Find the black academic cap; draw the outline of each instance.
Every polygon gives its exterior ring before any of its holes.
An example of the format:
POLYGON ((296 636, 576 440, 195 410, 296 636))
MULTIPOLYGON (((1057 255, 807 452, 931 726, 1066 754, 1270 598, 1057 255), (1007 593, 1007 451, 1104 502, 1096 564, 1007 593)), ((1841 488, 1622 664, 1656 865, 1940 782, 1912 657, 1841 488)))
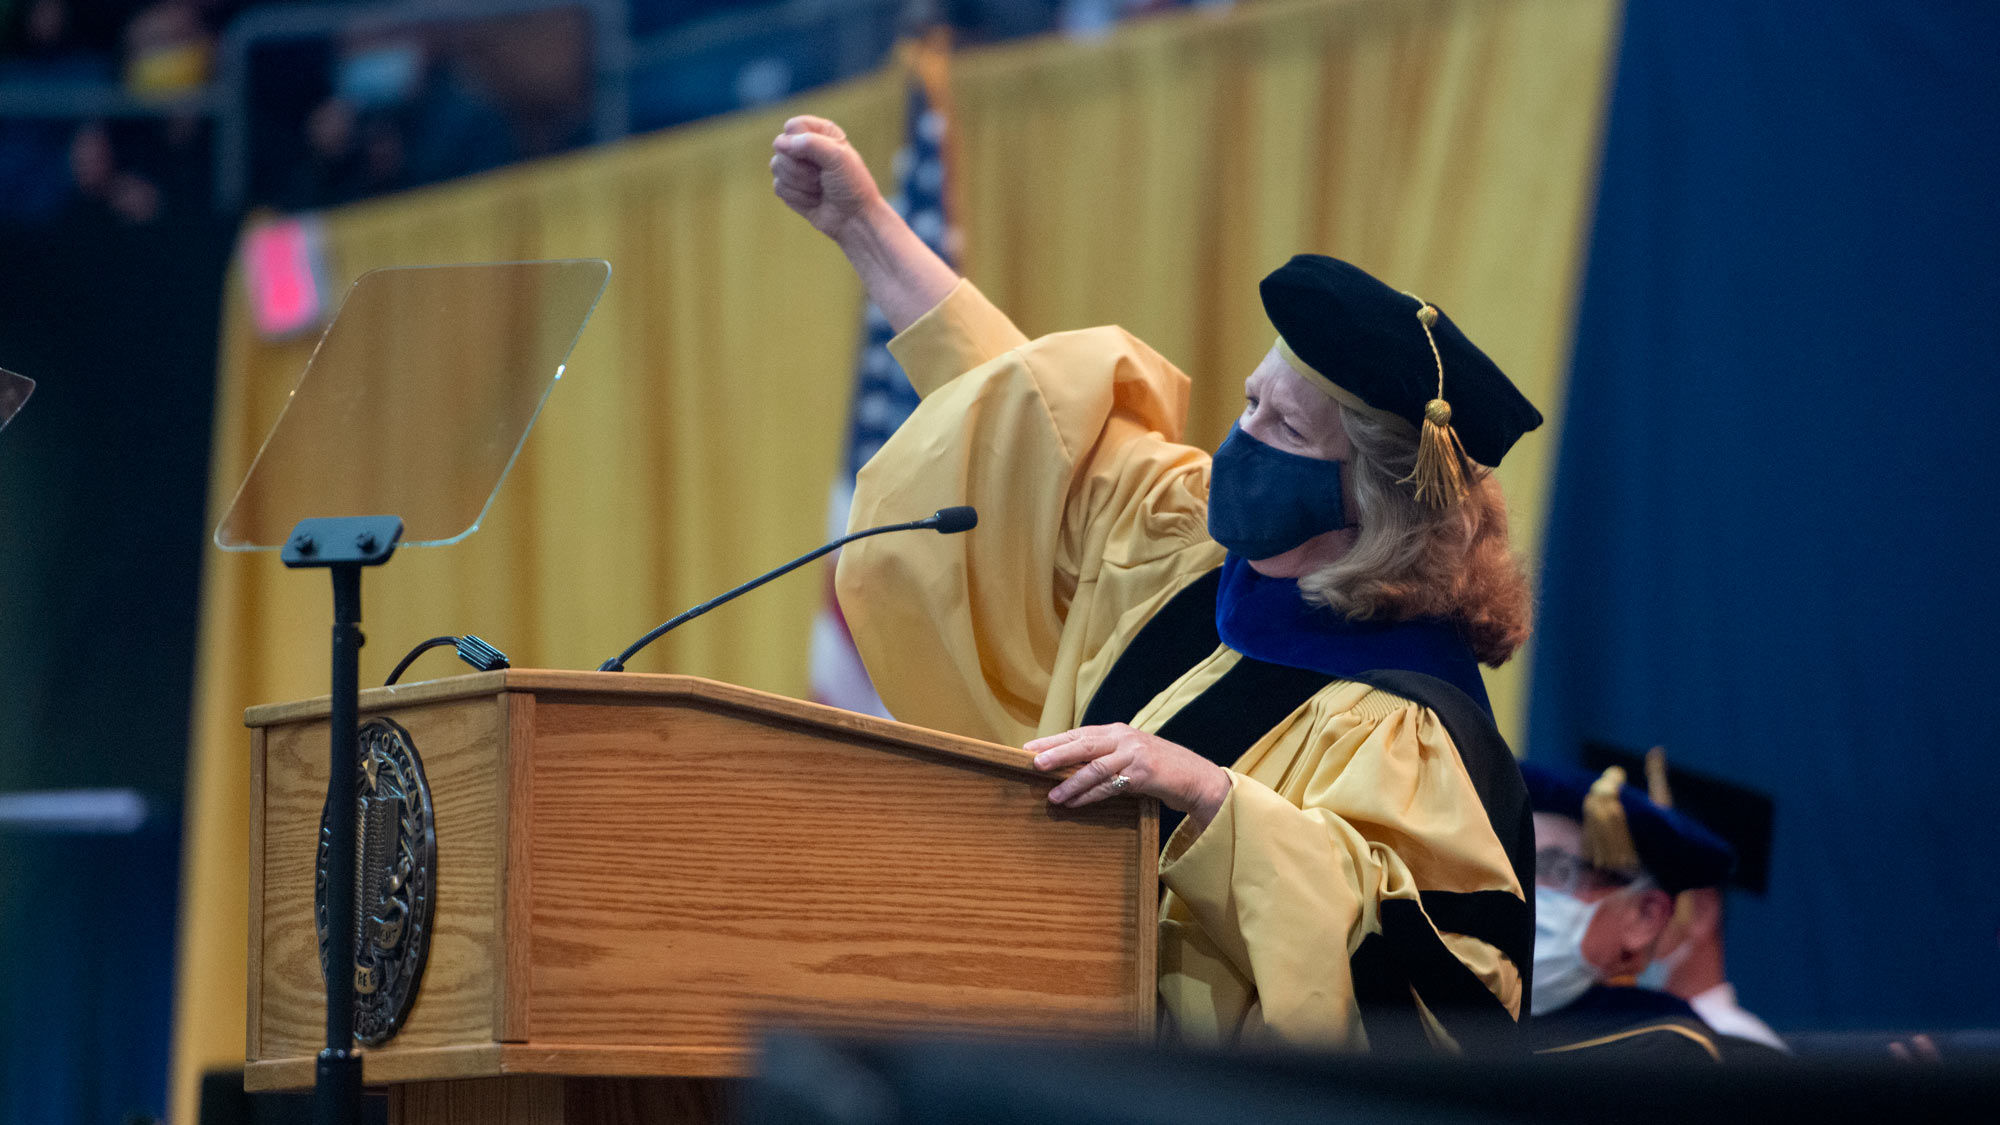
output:
MULTIPOLYGON (((1755 894, 1767 892, 1775 818, 1775 802, 1769 794, 1708 774, 1668 763, 1665 776, 1673 807, 1728 841, 1738 856, 1738 865, 1729 882, 1755 894)), ((1585 741, 1581 758, 1586 768, 1599 771, 1612 766, 1622 767, 1632 778, 1647 776, 1646 757, 1638 752, 1606 742, 1585 741)))
MULTIPOLYGON (((1585 825, 1587 851, 1593 835, 1607 828, 1595 811, 1585 811, 1594 787, 1606 782, 1616 783, 1616 802, 1630 851, 1636 854, 1637 864, 1671 895, 1695 888, 1718 886, 1730 875, 1736 856, 1727 842, 1686 815, 1653 803, 1644 792, 1623 782, 1623 771, 1598 773, 1525 761, 1520 764, 1532 810, 1568 817, 1585 825)), ((1603 866, 1617 866, 1592 857, 1586 857, 1603 866)))
POLYGON ((1353 264, 1322 255, 1300 254, 1264 279, 1260 287, 1265 310, 1296 366, 1336 399, 1397 416, 1421 428, 1433 399, 1449 404, 1443 417, 1469 457, 1483 466, 1495 467, 1520 436, 1542 424, 1542 415, 1502 372, 1448 317, 1416 296, 1397 291, 1353 264), (1433 310, 1420 320, 1420 309, 1433 310))

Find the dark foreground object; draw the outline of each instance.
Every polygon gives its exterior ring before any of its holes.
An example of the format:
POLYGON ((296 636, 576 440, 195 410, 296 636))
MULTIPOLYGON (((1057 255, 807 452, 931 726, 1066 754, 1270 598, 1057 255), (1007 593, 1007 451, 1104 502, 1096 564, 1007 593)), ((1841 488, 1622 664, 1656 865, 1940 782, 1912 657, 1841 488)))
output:
POLYGON ((759 1125, 914 1125, 933 1122, 1139 1123, 1298 1122, 1662 1122, 1906 1120, 1989 1120, 2000 1100, 2000 1063, 1991 1058, 1923 1064, 1845 1059, 1691 1068, 1614 1066, 1561 1059, 1491 1061, 1340 1056, 1229 1056, 1116 1045, 861 1041, 778 1034, 767 1040, 758 1078, 747 1093, 744 1120, 759 1125))
MULTIPOLYGON (((196 1125, 310 1125, 314 1120, 314 1096, 311 1092, 249 1093, 244 1088, 244 1076, 241 1068, 207 1072, 202 1076, 196 1125)), ((379 1091, 365 1091, 360 1098, 357 1125, 388 1125, 388 1098, 379 1091)))

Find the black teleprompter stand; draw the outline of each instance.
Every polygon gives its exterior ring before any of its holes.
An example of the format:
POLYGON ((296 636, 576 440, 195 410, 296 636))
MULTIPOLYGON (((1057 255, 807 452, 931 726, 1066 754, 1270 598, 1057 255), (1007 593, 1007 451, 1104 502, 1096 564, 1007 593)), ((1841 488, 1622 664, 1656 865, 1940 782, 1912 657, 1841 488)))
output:
POLYGON ((358 769, 358 656, 365 639, 361 631, 361 568, 380 565, 392 556, 403 534, 403 520, 394 516, 307 518, 296 524, 280 556, 287 568, 330 568, 334 595, 329 729, 330 733, 329 834, 342 844, 328 848, 327 901, 326 1045, 316 1064, 314 1118, 316 1125, 352 1125, 360 1119, 362 1061, 354 1046, 354 961, 356 950, 356 821, 355 780, 358 769))

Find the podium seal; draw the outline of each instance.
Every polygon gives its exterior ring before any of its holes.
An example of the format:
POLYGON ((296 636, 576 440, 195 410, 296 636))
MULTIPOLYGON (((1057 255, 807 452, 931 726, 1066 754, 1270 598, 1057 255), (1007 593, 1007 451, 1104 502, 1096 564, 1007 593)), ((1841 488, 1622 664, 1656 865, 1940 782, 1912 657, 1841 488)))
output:
POLYGON ((351 971, 354 983, 354 1030, 356 1040, 366 1046, 379 1046, 397 1034, 416 995, 427 957, 435 907, 436 845, 431 799, 419 757, 407 731, 392 721, 376 717, 360 725, 355 799, 357 803, 356 873, 357 947, 338 967, 328 947, 327 890, 332 841, 327 809, 322 813, 315 876, 315 919, 322 972, 351 971))

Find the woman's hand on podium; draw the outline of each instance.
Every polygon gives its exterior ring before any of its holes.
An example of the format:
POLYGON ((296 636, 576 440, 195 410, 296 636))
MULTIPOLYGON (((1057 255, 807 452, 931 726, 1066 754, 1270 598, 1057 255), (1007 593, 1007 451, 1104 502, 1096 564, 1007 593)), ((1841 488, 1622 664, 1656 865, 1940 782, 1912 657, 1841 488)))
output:
POLYGON ((869 170, 838 124, 816 116, 791 117, 773 143, 774 155, 770 161, 774 194, 839 246, 862 281, 872 302, 881 310, 895 332, 900 332, 948 296, 960 280, 954 270, 917 236, 881 194, 869 170))
POLYGON ((1234 784, 1227 771, 1187 748, 1121 723, 1080 728, 1028 742, 1024 748, 1035 754, 1035 768, 1048 771, 1081 764, 1075 772, 1050 791, 1050 802, 1076 808, 1113 796, 1140 794, 1153 796, 1169 807, 1187 814, 1202 829, 1219 811, 1234 784))

